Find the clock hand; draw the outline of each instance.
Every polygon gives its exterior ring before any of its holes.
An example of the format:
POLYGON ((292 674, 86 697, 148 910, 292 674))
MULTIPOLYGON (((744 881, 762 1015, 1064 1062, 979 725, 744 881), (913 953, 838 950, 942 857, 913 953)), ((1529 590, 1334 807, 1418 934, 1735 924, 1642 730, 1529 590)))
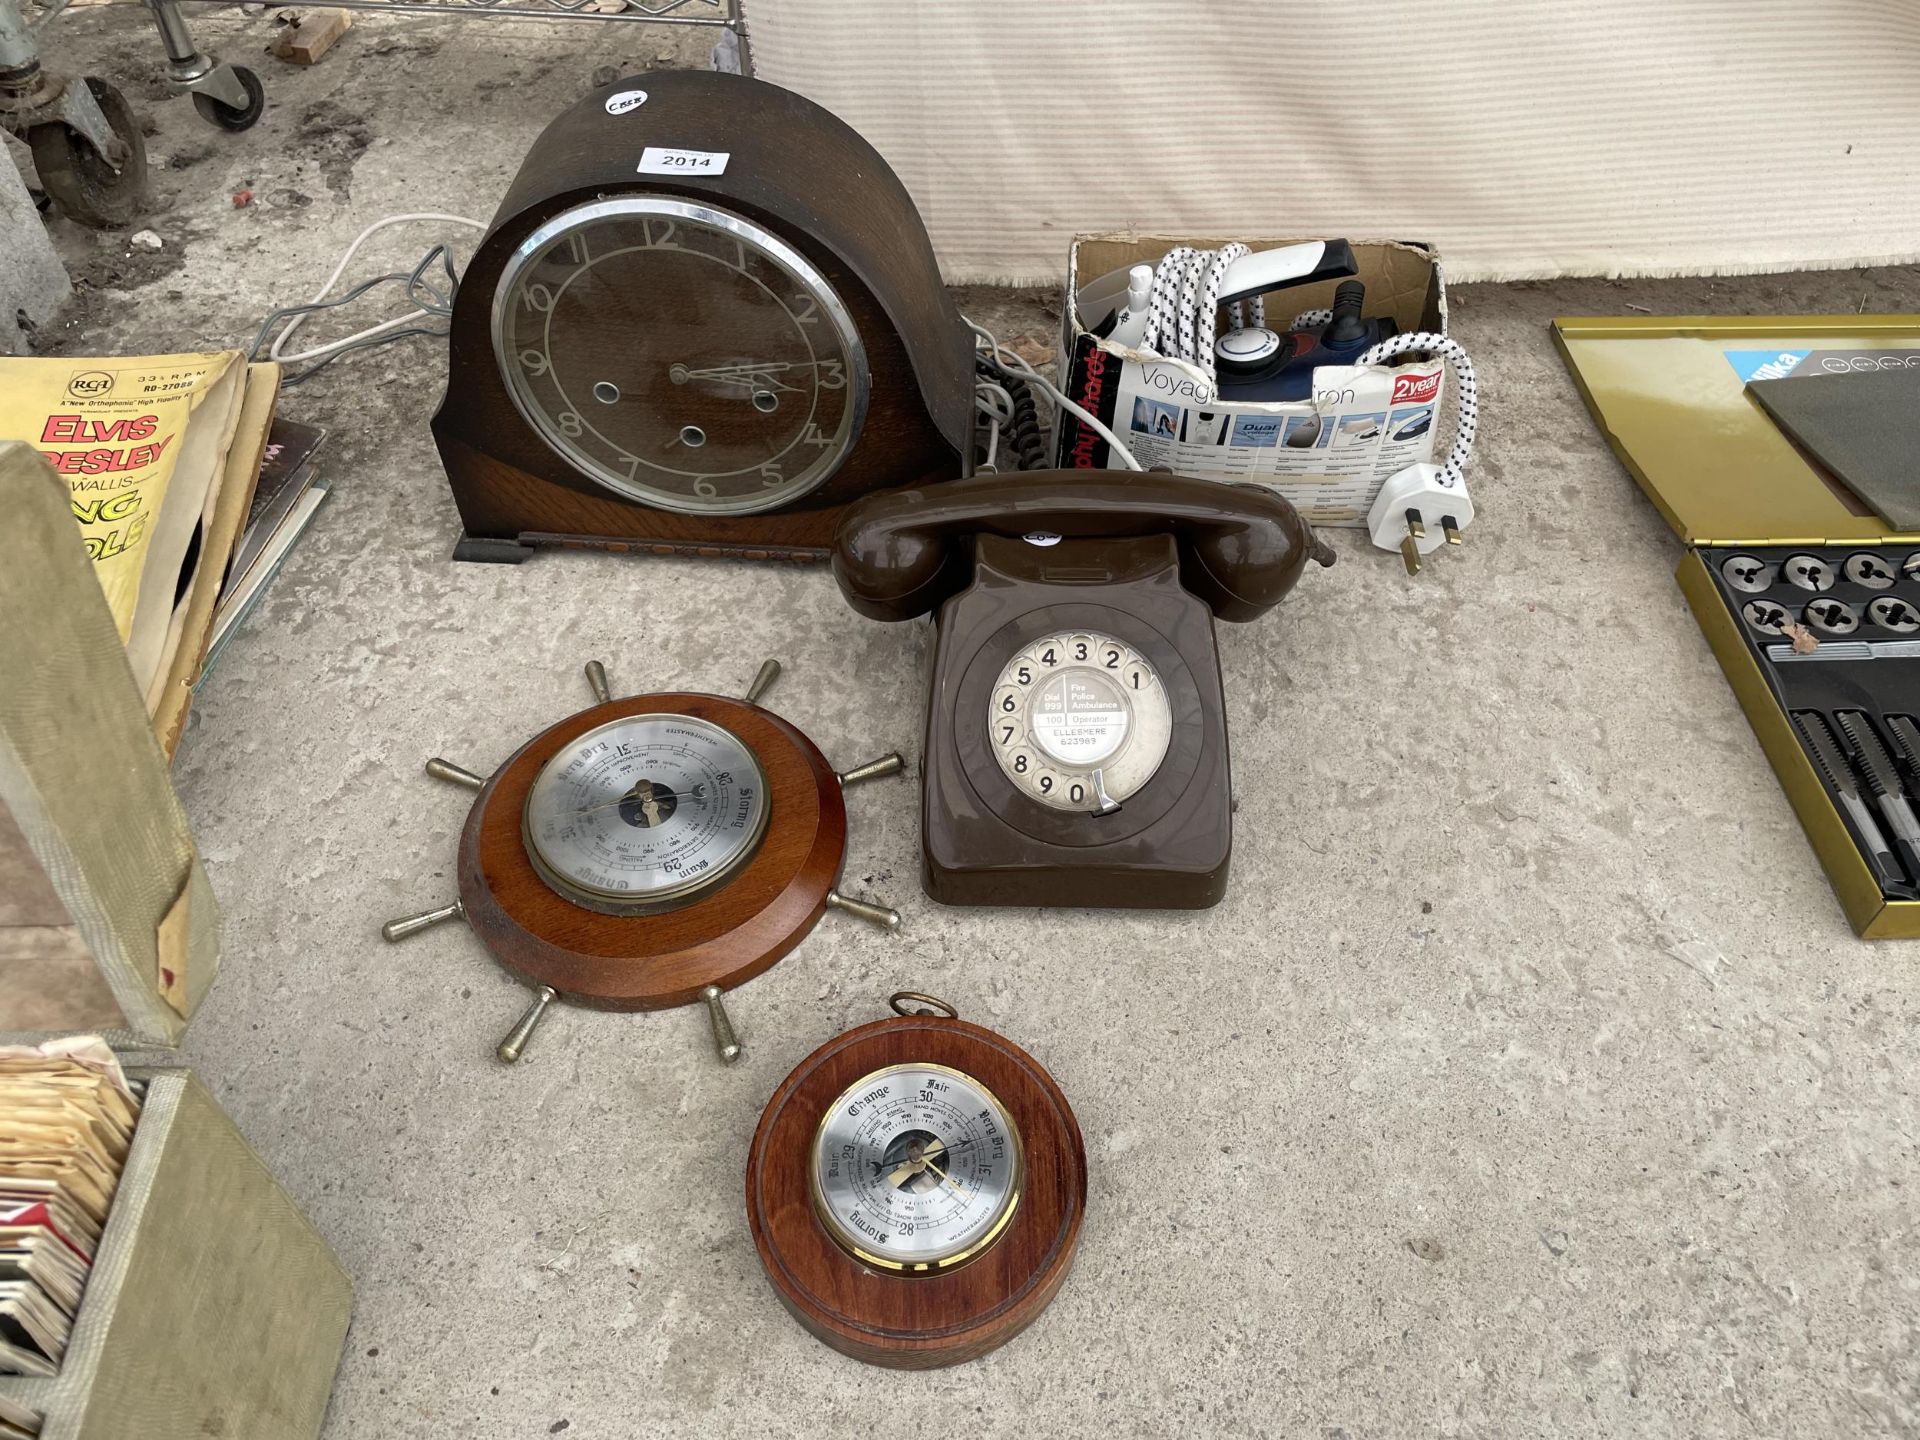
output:
POLYGON ((677 364, 670 368, 670 377, 677 385, 700 379, 755 388, 771 388, 797 392, 798 386, 783 383, 775 377, 779 372, 816 367, 817 362, 747 364, 693 369, 677 364))
POLYGON ((788 370, 813 367, 817 362, 771 362, 765 363, 745 362, 732 365, 708 367, 697 369, 676 365, 673 371, 685 378, 715 378, 746 374, 769 374, 788 370))
POLYGON ((756 391, 765 390, 777 390, 798 393, 798 387, 783 383, 770 375, 759 371, 738 375, 718 375, 705 377, 719 384, 731 384, 756 391))

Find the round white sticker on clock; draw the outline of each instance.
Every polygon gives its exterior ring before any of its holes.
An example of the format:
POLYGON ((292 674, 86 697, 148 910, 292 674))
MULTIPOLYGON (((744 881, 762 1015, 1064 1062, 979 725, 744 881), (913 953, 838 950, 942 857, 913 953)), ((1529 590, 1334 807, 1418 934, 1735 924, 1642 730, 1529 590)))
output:
POLYGON ((1148 782, 1164 759, 1171 737, 1171 713, 1161 681, 1145 657, 1113 636, 1088 631, 1053 634, 1027 646, 1008 660, 993 688, 988 719, 992 747, 1003 773, 1022 793, 1051 808, 1099 814, 1114 810, 1148 782))

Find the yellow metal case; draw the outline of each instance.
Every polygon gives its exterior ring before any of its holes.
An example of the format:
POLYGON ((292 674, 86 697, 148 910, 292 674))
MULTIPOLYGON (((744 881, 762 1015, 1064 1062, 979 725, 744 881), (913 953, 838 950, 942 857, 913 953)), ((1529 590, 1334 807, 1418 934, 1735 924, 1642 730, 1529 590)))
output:
POLYGON ((1716 582, 1702 550, 1723 547, 1757 550, 1899 547, 1920 551, 1920 534, 1896 532, 1801 453, 1745 391, 1746 377, 1730 355, 1758 365, 1773 351, 1782 365, 1808 351, 1909 351, 1920 366, 1920 315, 1831 315, 1780 317, 1564 317, 1553 322, 1553 339, 1593 417, 1621 462, 1688 547, 1675 575, 1857 934, 1865 938, 1920 937, 1920 901, 1886 898, 1751 647, 1741 620, 1716 582))

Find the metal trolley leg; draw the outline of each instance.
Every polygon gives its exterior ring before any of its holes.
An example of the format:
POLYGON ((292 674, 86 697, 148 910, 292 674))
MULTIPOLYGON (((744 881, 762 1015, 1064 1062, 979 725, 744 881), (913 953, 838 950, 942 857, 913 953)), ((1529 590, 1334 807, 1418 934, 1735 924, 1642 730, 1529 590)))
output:
POLYGON ((52 5, 37 22, 28 23, 18 0, 0 0, 0 126, 22 138, 31 150, 42 187, 65 214, 82 224, 107 227, 131 222, 143 199, 146 168, 140 125, 118 89, 96 77, 73 77, 43 68, 39 55, 37 30, 62 7, 52 5))
POLYGON ((257 121, 264 107, 264 89, 256 73, 244 67, 223 63, 198 49, 174 0, 142 0, 153 19, 168 59, 166 82, 172 91, 189 93, 202 118, 227 130, 245 130, 257 121))

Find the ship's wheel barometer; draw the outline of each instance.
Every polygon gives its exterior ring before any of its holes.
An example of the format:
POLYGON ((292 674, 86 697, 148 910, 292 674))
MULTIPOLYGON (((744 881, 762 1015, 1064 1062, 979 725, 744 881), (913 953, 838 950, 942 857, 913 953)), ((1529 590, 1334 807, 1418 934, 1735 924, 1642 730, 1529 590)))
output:
POLYGON ((757 703, 780 671, 769 659, 743 699, 679 691, 614 699, 600 661, 585 667, 597 703, 539 732, 487 779, 439 757, 425 763, 429 776, 478 791, 460 838, 457 900, 388 922, 381 933, 396 942, 447 919, 464 918, 498 964, 533 987, 533 1002, 497 1049, 502 1061, 516 1061, 549 1005, 558 1000, 608 1010, 651 1010, 705 1002, 721 1060, 737 1060, 741 1049, 722 1002, 722 994, 766 970, 800 943, 829 908, 893 929, 898 913, 839 893, 848 830, 842 787, 903 770, 897 752, 838 773, 800 729, 757 703))

